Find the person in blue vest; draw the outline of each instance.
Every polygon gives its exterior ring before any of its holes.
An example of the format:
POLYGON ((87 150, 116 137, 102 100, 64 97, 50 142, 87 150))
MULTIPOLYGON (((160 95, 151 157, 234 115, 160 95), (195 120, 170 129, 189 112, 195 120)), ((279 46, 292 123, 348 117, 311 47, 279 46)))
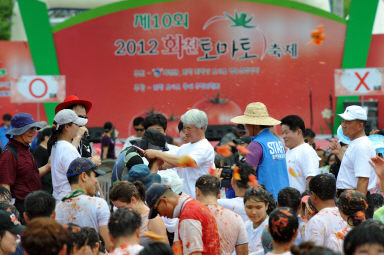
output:
POLYGON ((4 149, 7 144, 9 140, 10 139, 6 136, 7 132, 11 130, 12 128, 11 123, 12 115, 8 114, 4 114, 2 118, 3 122, 3 123, 0 127, 0 151, 4 149))
POLYGON ((246 157, 246 162, 254 167, 259 184, 265 186, 266 190, 273 194, 276 199, 279 191, 282 189, 289 186, 289 181, 286 160, 285 148, 283 144, 271 130, 272 127, 280 124, 280 121, 269 116, 266 106, 260 102, 248 104, 243 115, 232 118, 231 122, 238 124, 245 124, 249 134, 253 138, 247 149, 251 152, 246 157))

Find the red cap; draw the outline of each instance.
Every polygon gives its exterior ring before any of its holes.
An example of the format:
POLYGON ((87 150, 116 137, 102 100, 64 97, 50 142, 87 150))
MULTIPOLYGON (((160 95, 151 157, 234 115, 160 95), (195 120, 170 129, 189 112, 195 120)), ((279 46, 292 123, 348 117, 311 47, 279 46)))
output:
POLYGON ((55 114, 57 114, 60 110, 65 109, 73 105, 80 104, 85 106, 86 112, 87 113, 89 112, 92 106, 92 104, 90 101, 84 100, 79 99, 78 97, 74 95, 69 95, 71 96, 66 97, 64 101, 56 106, 55 110, 55 114))

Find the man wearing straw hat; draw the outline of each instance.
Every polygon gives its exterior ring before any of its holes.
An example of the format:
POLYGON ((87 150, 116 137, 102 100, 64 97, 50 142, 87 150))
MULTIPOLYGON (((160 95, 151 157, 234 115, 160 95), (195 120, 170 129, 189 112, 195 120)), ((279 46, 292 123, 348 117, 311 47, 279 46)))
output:
POLYGON ((284 145, 281 142, 270 130, 270 128, 281 123, 277 120, 269 116, 266 106, 263 103, 257 102, 248 104, 244 113, 244 115, 235 117, 231 119, 231 122, 238 124, 245 124, 250 136, 253 136, 252 141, 247 148, 250 152, 246 157, 246 162, 254 167, 257 174, 257 178, 260 184, 265 186, 267 190, 273 194, 276 199, 279 191, 283 188, 289 186, 289 182, 286 163, 286 157, 284 145))

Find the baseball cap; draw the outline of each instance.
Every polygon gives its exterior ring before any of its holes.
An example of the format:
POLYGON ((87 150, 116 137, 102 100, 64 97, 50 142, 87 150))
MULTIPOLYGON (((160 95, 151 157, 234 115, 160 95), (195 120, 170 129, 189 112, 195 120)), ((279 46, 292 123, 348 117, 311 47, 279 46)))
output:
POLYGON ((0 229, 2 230, 6 230, 14 234, 18 234, 19 235, 24 231, 25 227, 18 221, 16 216, 12 213, 7 212, 2 210, 0 210, 0 229))
POLYGON ((131 141, 131 144, 136 145, 143 149, 143 150, 148 149, 154 149, 158 150, 167 151, 169 150, 166 144, 166 139, 165 135, 160 132, 156 130, 151 129, 147 129, 144 135, 141 139, 131 141))
POLYGON ((154 185, 150 187, 146 194, 146 202, 150 210, 148 217, 148 219, 151 219, 156 217, 158 213, 158 212, 155 208, 154 210, 154 206, 158 200, 167 190, 171 190, 170 187, 169 187, 165 185, 154 185))
POLYGON ((140 181, 144 184, 145 188, 146 189, 147 189, 152 185, 155 183, 161 183, 161 179, 160 175, 151 173, 147 165, 143 164, 137 164, 133 166, 132 166, 128 173, 127 179, 129 182, 140 181))
POLYGON ((367 114, 365 110, 360 106, 356 105, 351 105, 346 108, 344 113, 340 114, 338 114, 341 118, 348 121, 355 120, 361 120, 366 121, 367 119, 367 114))
POLYGON ((68 109, 64 109, 60 111, 55 115, 54 120, 57 124, 56 129, 58 129, 60 125, 69 124, 69 123, 73 123, 79 126, 84 126, 87 122, 88 121, 87 119, 78 117, 76 113, 72 110, 68 109))
POLYGON ((96 168, 99 167, 88 158, 75 158, 70 164, 68 168, 67 175, 66 173, 67 178, 70 177, 74 176, 79 175, 83 172, 85 172, 91 170, 95 172, 97 177, 98 176, 101 175, 105 175, 105 172, 96 168))

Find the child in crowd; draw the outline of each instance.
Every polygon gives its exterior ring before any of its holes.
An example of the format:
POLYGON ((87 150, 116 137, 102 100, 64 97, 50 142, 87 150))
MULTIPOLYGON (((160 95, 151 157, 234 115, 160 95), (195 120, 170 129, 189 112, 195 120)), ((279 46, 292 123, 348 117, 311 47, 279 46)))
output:
POLYGON ((248 247, 249 253, 255 255, 260 254, 264 254, 261 240, 261 236, 264 229, 268 223, 268 215, 267 213, 269 205, 269 197, 270 193, 263 189, 256 187, 251 187, 245 192, 244 197, 244 204, 246 213, 249 219, 246 223, 246 227, 248 238, 248 247))
POLYGON ((291 255, 290 249, 297 236, 298 232, 298 227, 299 225, 297 216, 293 209, 286 207, 279 207, 274 210, 269 216, 269 222, 268 229, 273 239, 273 248, 272 252, 271 252, 266 255, 273 255, 277 254, 286 255, 291 255))
POLYGON ((384 226, 381 222, 373 220, 367 220, 355 228, 350 231, 345 237, 343 247, 345 255, 375 254, 384 254, 384 226))
MULTIPOLYGON (((366 213, 368 206, 365 195, 360 192, 353 190, 347 190, 342 193, 339 197, 337 203, 340 213, 341 217, 347 222, 348 226, 348 230, 357 226, 366 220, 366 213)), ((345 232, 343 235, 347 234, 345 232)))
POLYGON ((163 237, 164 242, 168 244, 168 239, 166 229, 163 221, 161 217, 157 216, 152 219, 148 219, 150 208, 144 203, 145 199, 145 188, 142 182, 136 181, 133 183, 122 181, 114 186, 110 192, 109 197, 113 204, 118 208, 130 208, 135 210, 139 214, 141 218, 140 237, 140 244, 144 245, 153 241, 144 235, 145 232, 149 231, 163 237))

